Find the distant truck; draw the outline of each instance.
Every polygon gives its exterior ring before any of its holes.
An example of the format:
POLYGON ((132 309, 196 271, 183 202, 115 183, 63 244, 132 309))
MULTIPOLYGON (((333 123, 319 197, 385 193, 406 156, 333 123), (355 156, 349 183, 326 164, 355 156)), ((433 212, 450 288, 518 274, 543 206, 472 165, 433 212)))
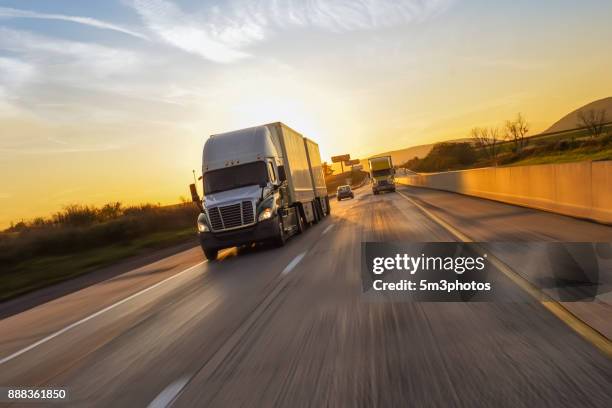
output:
POLYGON ((281 247, 289 236, 301 233, 308 224, 314 224, 330 213, 329 199, 325 182, 318 145, 282 123, 278 122, 211 136, 204 145, 202 167, 204 194, 201 202, 192 184, 192 196, 202 211, 197 220, 200 244, 208 260, 215 260, 220 249, 254 243, 270 241, 281 247))
POLYGON ((382 191, 390 191, 395 192, 396 188, 394 176, 395 172, 392 161, 391 156, 382 156, 368 159, 369 165, 370 175, 372 183, 372 190, 374 195, 378 194, 382 191))

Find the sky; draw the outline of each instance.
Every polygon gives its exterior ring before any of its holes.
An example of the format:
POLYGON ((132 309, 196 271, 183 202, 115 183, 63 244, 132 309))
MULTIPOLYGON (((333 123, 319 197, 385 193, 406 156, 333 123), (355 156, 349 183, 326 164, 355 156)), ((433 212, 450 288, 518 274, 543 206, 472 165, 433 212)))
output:
POLYGON ((565 114, 589 102, 612 95, 612 22, 612 3, 608 0, 487 1, 483 0, 228 0, 217 1, 115 0, 88 2, 73 0, 0 0, 0 228, 22 219, 48 215, 71 203, 100 205, 109 201, 171 203, 189 195, 188 186, 201 165, 201 149, 208 135, 275 121, 283 122, 318 142, 324 159, 349 152, 354 159, 384 151, 468 136, 471 127, 497 125, 522 111, 534 132, 542 131, 565 114))

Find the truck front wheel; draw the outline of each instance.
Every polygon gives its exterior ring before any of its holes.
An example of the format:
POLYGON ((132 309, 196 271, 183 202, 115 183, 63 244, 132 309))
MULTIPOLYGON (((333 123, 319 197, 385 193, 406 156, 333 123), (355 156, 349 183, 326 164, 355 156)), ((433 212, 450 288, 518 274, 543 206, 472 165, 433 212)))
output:
POLYGON ((284 226, 282 221, 282 217, 278 214, 276 218, 277 230, 277 235, 274 239, 274 243, 275 245, 280 247, 285 245, 286 239, 286 235, 284 230, 284 226))

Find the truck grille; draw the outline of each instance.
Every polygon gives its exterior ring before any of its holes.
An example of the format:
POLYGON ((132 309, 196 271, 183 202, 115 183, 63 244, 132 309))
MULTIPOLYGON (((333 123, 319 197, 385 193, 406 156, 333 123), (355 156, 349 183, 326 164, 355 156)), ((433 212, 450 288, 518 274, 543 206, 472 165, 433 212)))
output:
POLYGON ((243 202, 230 205, 210 208, 207 209, 208 215, 211 225, 213 231, 220 231, 233 229, 254 224, 255 218, 253 203, 250 201, 243 201, 243 202))

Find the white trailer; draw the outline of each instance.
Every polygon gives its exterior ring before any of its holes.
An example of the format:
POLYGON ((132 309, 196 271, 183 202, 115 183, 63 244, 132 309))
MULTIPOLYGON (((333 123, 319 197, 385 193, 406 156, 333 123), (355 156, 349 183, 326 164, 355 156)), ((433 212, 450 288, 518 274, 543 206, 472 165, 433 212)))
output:
POLYGON ((308 157, 304 142, 304 137, 297 132, 280 122, 265 125, 271 131, 272 141, 276 146, 283 163, 286 175, 289 198, 291 204, 299 203, 302 210, 305 222, 311 223, 315 221, 315 190, 313 185, 308 157))
POLYGON ((330 211, 328 193, 324 175, 323 168, 318 145, 317 143, 307 138, 304 138, 304 142, 308 158, 311 175, 312 184, 314 189, 315 199, 315 203, 320 214, 328 214, 330 211))

